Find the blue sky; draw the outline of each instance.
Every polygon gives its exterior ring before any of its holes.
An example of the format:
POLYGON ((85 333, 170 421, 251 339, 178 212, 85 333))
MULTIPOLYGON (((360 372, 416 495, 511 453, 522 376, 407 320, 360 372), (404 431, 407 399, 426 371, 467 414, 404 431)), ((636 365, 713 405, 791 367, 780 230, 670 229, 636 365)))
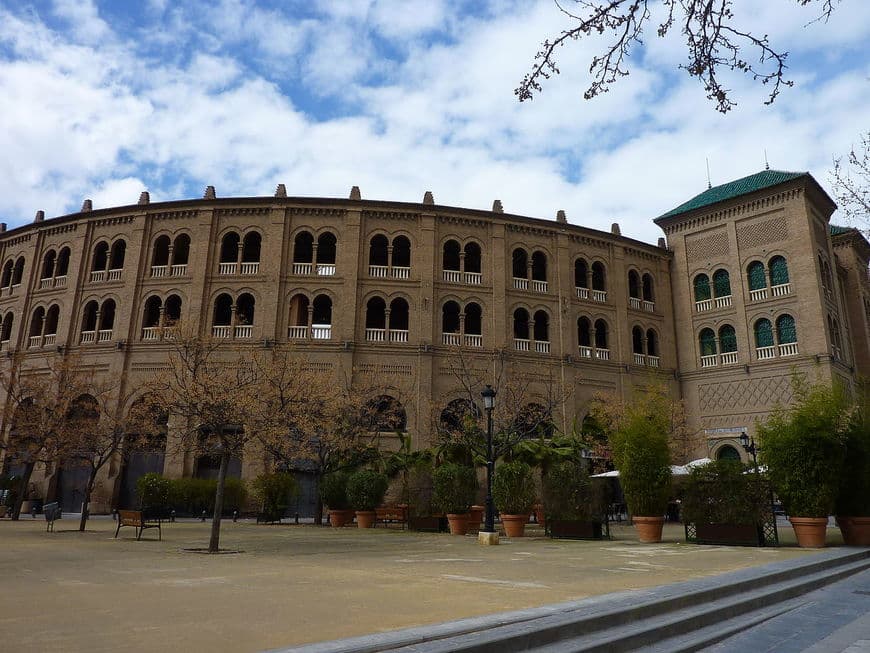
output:
POLYGON ((551 0, 418 0, 250 1, 0 0, 0 219, 13 227, 29 222, 40 208, 50 217, 78 210, 85 197, 102 207, 135 203, 141 190, 149 189, 153 201, 200 197, 206 184, 216 186, 219 197, 269 195, 284 182, 290 195, 346 197, 352 185, 360 185, 364 198, 417 201, 430 189, 439 204, 488 209, 497 197, 509 212, 550 219, 563 208, 570 222, 605 230, 618 221, 625 235, 652 242, 661 234, 650 220, 706 188, 706 159, 715 185, 762 169, 765 149, 772 168, 810 171, 826 186, 833 156, 843 155, 870 125, 870 2, 843 0, 830 22, 809 25, 819 8, 796 8, 796 0, 736 0, 733 12, 789 55, 789 77, 796 82, 770 107, 764 106, 765 89, 737 76, 729 79, 739 106, 724 117, 712 108, 698 83, 676 67, 685 57, 681 35, 663 41, 651 33, 632 59, 632 73, 603 97, 584 102, 589 59, 601 45, 593 40, 562 48, 561 75, 552 79, 534 101, 518 104, 513 93, 544 37, 555 34, 566 21, 551 0))

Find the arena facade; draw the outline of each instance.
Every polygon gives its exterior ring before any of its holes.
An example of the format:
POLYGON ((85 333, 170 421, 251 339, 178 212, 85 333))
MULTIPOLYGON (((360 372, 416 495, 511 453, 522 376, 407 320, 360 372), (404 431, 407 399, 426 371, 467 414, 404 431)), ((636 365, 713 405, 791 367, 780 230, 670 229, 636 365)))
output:
MULTIPOLYGON (((698 436, 694 457, 746 456, 737 439, 778 403, 791 400, 791 373, 852 384, 870 371, 870 246, 858 231, 828 225, 836 205, 810 174, 766 170, 705 191, 655 220, 667 235, 656 246, 622 236, 616 223, 609 233, 570 224, 562 210, 552 220, 507 214, 497 199, 490 212, 438 205, 429 191, 420 203, 363 200, 355 186, 347 199, 288 197, 282 184, 273 197, 219 198, 210 186, 202 199, 152 203, 144 192, 136 205, 94 210, 87 199, 80 212, 47 220, 40 210, 33 224, 0 233, 0 362, 20 360, 36 372, 49 355, 76 353, 89 365, 138 385, 159 368, 169 349, 165 327, 178 319, 198 325, 202 333, 258 348, 289 340, 326 369, 371 373, 404 398, 405 426, 417 447, 430 444, 432 405, 446 405, 459 394, 447 360, 458 348, 485 366, 508 362, 536 377, 554 379, 570 399, 555 418, 562 428, 585 417, 592 394, 603 390, 629 397, 634 387, 659 382, 685 401, 691 431, 698 436)), ((128 502, 135 478, 148 470, 174 476, 209 474, 192 455, 171 453, 167 452, 108 467, 104 480, 114 506, 128 502)), ((73 511, 79 475, 51 465, 37 478, 47 499, 56 498, 73 511)), ((248 478, 262 470, 262 457, 246 455, 234 472, 248 478)), ((9 399, 5 397, 3 436, 9 431, 9 399)))

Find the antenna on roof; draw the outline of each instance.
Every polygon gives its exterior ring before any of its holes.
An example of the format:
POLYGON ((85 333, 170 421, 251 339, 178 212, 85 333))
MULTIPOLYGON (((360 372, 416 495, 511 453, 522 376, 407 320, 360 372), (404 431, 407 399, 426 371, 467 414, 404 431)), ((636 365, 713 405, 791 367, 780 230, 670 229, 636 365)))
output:
POLYGON ((767 155, 766 148, 762 151, 764 152, 765 170, 769 170, 770 168, 767 155))
POLYGON ((709 159, 705 157, 707 173, 708 189, 712 188, 711 181, 710 172, 709 159))

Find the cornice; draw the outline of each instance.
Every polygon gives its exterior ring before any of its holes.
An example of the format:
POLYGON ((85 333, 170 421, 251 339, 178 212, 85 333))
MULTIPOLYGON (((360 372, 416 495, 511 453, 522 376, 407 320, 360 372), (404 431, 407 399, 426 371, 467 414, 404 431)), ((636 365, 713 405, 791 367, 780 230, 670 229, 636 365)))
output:
POLYGON ((417 221, 420 217, 420 213, 405 212, 385 210, 363 210, 362 213, 363 217, 369 219, 389 219, 396 220, 417 221))
POLYGON ((271 206, 263 206, 259 207, 244 207, 218 208, 214 209, 214 215, 218 217, 241 216, 265 216, 271 214, 271 206))

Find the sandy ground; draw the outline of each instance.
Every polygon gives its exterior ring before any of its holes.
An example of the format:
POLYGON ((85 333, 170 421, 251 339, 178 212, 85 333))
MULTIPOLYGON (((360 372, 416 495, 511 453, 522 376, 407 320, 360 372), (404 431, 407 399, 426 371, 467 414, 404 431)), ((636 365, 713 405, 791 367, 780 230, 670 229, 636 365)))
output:
MULTIPOLYGON (((527 538, 507 540, 497 547, 481 547, 474 536, 459 537, 380 528, 369 530, 292 525, 265 526, 246 522, 224 522, 221 545, 242 553, 210 556, 183 550, 207 545, 210 524, 195 522, 166 524, 159 543, 154 529, 145 532, 143 541, 135 541, 133 528, 124 528, 116 541, 111 519, 91 519, 86 533, 78 533, 74 519, 58 521, 55 533, 46 533, 44 521, 25 518, 18 522, 0 519, 0 651, 253 651, 363 634, 569 600, 616 591, 648 587, 811 554, 795 547, 791 528, 781 528, 782 548, 759 548, 700 546, 683 543, 682 525, 667 525, 662 545, 637 544, 632 527, 614 526, 612 541, 572 541, 547 539, 536 527, 527 538)), ((840 542, 838 532, 829 529, 828 544, 840 542)))

